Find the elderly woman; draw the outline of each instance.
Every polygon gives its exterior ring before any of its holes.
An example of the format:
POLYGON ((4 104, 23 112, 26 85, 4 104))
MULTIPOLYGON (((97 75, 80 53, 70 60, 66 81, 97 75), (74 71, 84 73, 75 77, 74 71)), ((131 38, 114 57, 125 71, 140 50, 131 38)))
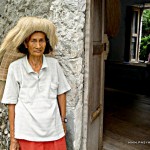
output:
POLYGON ((55 32, 55 27, 52 22, 48 20, 40 18, 34 17, 24 17, 19 20, 17 25, 9 32, 4 41, 1 47, 1 53, 4 53, 10 46, 16 54, 20 53, 24 54, 23 57, 18 59, 14 61, 9 65, 5 88, 3 94, 2 103, 8 104, 9 115, 10 129, 10 150, 66 150, 66 143, 65 139, 66 125, 67 120, 66 117, 66 92, 71 89, 56 58, 45 56, 45 54, 49 54, 53 51, 55 46, 57 42, 57 38, 55 32), (9 39, 12 42, 8 43, 9 39))

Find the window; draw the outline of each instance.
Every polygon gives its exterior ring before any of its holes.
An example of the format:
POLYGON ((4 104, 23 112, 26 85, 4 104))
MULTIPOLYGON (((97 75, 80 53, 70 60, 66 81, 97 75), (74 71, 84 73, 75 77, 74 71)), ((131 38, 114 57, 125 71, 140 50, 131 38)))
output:
POLYGON ((143 10, 148 9, 150 6, 150 4, 146 4, 144 5, 138 5, 130 6, 127 8, 126 21, 126 36, 125 55, 125 61, 134 62, 143 62, 146 60, 141 60, 142 57, 140 57, 140 48, 142 32, 142 18, 143 10))
POLYGON ((140 51, 139 60, 143 60, 145 62, 150 61, 150 57, 148 58, 150 51, 150 9, 144 9, 142 15, 142 27, 141 31, 142 31, 140 42, 140 51))

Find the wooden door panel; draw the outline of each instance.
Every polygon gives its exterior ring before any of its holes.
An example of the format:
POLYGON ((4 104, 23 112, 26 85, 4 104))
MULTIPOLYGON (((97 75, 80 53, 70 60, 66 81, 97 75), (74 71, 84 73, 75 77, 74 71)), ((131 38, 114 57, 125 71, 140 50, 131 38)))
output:
POLYGON ((93 0, 94 4, 93 11, 93 41, 101 41, 102 39, 102 19, 103 21, 102 14, 102 0, 93 0))
MULTIPOLYGON (((89 114, 90 118, 89 123, 89 131, 88 140, 89 138, 88 145, 88 150, 97 150, 101 149, 102 143, 101 144, 102 140, 103 139, 99 139, 102 138, 103 122, 103 77, 102 77, 104 72, 103 71, 103 52, 100 54, 102 55, 93 55, 92 65, 91 70, 92 74, 91 75, 91 86, 90 90, 91 98, 89 101, 89 114), (94 114, 95 116, 92 115, 94 114)), ((103 50, 99 50, 101 51, 103 50)))
POLYGON ((89 116, 88 123, 88 135, 87 146, 87 150, 98 150, 102 149, 102 145, 103 125, 103 102, 104 82, 104 53, 104 44, 102 43, 103 39, 104 29, 103 30, 104 24, 104 12, 103 14, 104 8, 104 0, 94 0, 92 1, 91 2, 92 8, 91 12, 92 16, 91 23, 91 42, 90 40, 91 46, 91 50, 89 58, 90 63, 89 70, 89 88, 88 115, 89 116))
POLYGON ((91 132, 90 133, 90 137, 88 137, 87 149, 90 150, 98 150, 99 148, 99 138, 96 137, 100 137, 99 136, 100 122, 98 118, 93 122, 91 123, 91 127, 90 128, 91 132))

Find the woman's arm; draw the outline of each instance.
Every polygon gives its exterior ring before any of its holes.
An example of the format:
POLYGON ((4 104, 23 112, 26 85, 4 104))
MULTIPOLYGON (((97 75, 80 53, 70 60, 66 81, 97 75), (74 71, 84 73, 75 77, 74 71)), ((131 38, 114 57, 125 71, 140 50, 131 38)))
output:
POLYGON ((65 93, 58 95, 58 103, 60 111, 60 113, 62 120, 65 134, 66 132, 66 125, 64 121, 64 119, 66 116, 66 93, 65 93))
POLYGON ((19 150, 19 146, 18 142, 15 138, 14 133, 14 127, 15 113, 15 104, 9 104, 8 107, 8 114, 9 118, 10 130, 10 150, 19 150))

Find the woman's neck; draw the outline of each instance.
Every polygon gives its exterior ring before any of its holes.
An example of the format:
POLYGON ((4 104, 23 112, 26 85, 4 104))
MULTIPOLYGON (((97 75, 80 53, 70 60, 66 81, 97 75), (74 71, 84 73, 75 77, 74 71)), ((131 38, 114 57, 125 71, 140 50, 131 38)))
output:
POLYGON ((29 56, 28 59, 29 63, 34 71, 38 73, 39 73, 42 66, 43 60, 43 56, 37 57, 29 56))

